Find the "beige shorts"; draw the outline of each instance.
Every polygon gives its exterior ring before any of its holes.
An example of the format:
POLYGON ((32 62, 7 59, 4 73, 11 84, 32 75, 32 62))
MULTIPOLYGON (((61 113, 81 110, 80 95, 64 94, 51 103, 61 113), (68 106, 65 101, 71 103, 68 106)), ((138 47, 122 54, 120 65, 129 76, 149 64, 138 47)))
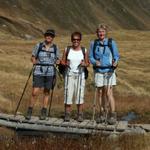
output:
POLYGON ((75 98, 75 103, 78 104, 83 104, 84 102, 84 93, 85 83, 85 79, 83 75, 74 74, 75 75, 69 75, 65 77, 65 87, 64 102, 66 104, 72 104, 73 102, 73 95, 75 98), (81 78, 82 75, 82 80, 81 78))
POLYGON ((95 73, 95 85, 96 87, 111 86, 116 85, 116 76, 115 72, 111 73, 95 73))

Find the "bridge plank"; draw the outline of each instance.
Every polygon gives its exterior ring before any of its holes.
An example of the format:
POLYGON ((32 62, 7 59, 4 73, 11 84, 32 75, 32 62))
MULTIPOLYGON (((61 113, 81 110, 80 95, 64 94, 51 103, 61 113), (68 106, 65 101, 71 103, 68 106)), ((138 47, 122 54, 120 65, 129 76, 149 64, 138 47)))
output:
POLYGON ((90 121, 91 120, 84 120, 84 121, 78 124, 79 129, 80 128, 84 128, 90 121))
MULTIPOLYGON (((31 120, 26 120, 23 115, 16 115, 16 117, 13 116, 15 115, 8 114, 4 114, 0 113, 0 125, 2 125, 15 128, 16 129, 25 129, 43 131, 47 131, 52 132, 54 131, 59 132, 65 132, 69 133, 69 132, 73 133, 77 132, 78 133, 94 133, 106 131, 110 132, 114 131, 118 131, 120 132, 125 130, 128 126, 128 122, 124 121, 120 121, 115 125, 109 125, 102 123, 104 124, 97 124, 94 120, 94 122, 91 120, 85 120, 82 122, 81 123, 73 119, 70 120, 70 122, 63 122, 65 121, 61 118, 48 118, 45 120, 39 120, 39 117, 37 116, 33 116, 32 115, 31 120)), ((147 126, 141 125, 144 129, 150 131, 150 129, 149 125, 147 126)))
POLYGON ((128 122, 126 121, 118 121, 118 124, 116 128, 117 131, 122 131, 126 129, 127 129, 128 125, 128 122))

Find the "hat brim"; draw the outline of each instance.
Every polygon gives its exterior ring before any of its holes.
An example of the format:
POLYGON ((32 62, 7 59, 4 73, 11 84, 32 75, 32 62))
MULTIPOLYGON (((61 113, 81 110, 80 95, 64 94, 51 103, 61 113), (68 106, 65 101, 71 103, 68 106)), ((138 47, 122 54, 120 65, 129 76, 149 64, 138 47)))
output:
POLYGON ((44 33, 45 38, 47 36, 55 37, 55 34, 50 32, 48 32, 44 33))

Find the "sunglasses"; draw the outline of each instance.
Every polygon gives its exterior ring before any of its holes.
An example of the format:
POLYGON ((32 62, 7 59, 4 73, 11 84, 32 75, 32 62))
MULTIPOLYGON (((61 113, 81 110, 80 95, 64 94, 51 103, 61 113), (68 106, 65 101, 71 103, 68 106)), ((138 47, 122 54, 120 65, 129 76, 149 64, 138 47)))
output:
POLYGON ((81 39, 77 39, 73 38, 72 41, 81 41, 81 39))

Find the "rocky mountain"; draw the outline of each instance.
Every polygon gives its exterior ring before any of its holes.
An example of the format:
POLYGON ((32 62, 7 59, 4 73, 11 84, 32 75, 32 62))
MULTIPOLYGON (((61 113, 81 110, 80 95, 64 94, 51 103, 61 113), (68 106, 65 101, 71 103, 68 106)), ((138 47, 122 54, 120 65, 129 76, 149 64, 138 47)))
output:
POLYGON ((143 30, 150 30, 150 0, 91 0, 0 0, 0 33, 5 34, 10 34, 16 36, 23 37, 27 37, 34 36, 32 37, 40 36, 45 29, 49 28, 53 28, 57 30, 57 33, 65 34, 72 31, 79 30, 85 33, 91 33, 95 32, 96 26, 101 23, 105 23, 109 25, 113 29, 120 29, 143 30))

